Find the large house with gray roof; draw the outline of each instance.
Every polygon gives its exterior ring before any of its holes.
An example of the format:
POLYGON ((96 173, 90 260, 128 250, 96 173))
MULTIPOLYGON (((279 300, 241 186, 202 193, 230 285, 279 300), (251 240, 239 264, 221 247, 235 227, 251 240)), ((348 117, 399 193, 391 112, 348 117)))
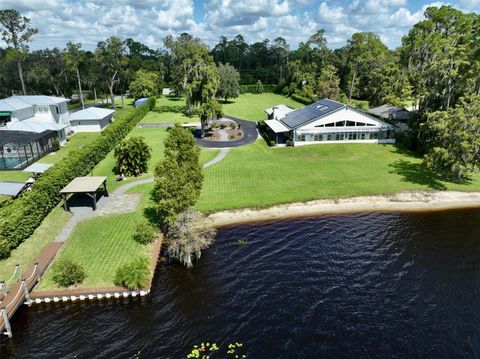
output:
POLYGON ((49 96, 38 95, 34 96, 14 96, 0 100, 0 170, 11 169, 21 169, 53 150, 53 141, 58 140, 62 143, 66 143, 66 137, 69 133, 78 132, 97 132, 101 130, 113 121, 113 110, 92 107, 69 114, 67 105, 70 99, 49 96))
POLYGON ((276 106, 265 110, 269 118, 265 122, 275 139, 276 144, 284 144, 290 140, 294 146, 323 143, 395 143, 394 129, 391 125, 352 107, 329 99, 323 99, 319 101, 300 109, 295 110, 283 105, 276 106))
POLYGON ((66 135, 70 130, 69 114, 67 104, 70 100, 65 98, 46 96, 38 95, 40 96, 16 96, 0 100, 0 130, 19 131, 38 133, 46 131, 55 131, 60 141, 65 141, 66 135))

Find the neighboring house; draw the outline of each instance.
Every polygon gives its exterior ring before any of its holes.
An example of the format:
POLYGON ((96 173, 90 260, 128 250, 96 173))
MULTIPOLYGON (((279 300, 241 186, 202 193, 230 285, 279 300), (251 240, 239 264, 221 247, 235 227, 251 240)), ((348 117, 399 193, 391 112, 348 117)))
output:
POLYGON ((39 158, 52 151, 52 144, 57 138, 61 143, 65 143, 67 134, 77 131, 99 131, 112 121, 112 111, 98 108, 91 108, 76 112, 78 120, 74 125, 70 123, 71 116, 67 106, 70 99, 40 95, 38 96, 14 96, 0 100, 0 169, 22 169, 39 158))
POLYGON ((383 119, 387 119, 402 122, 406 122, 412 118, 412 113, 402 108, 394 106, 389 104, 386 104, 381 106, 369 109, 367 112, 377 117, 383 119))
POLYGON ((70 115, 70 123, 72 127, 75 132, 98 132, 102 130, 109 124, 113 121, 113 117, 114 110, 107 109, 94 107, 90 107, 75 112, 70 115))
POLYGON ((284 105, 281 105, 265 110, 269 118, 265 123, 274 135, 277 144, 285 144, 289 139, 295 146, 322 143, 395 143, 394 127, 363 112, 338 102, 326 98, 300 109, 294 110, 284 105))
POLYGON ((0 169, 22 169, 39 158, 52 151, 52 144, 55 139, 65 143, 67 133, 71 131, 67 103, 71 100, 63 98, 44 96, 16 96, 0 100, 0 169))
POLYGON ((64 98, 46 96, 16 96, 0 100, 0 130, 23 131, 38 133, 46 131, 56 131, 60 142, 65 142, 67 133, 70 132, 69 114, 67 104, 71 100, 64 98))

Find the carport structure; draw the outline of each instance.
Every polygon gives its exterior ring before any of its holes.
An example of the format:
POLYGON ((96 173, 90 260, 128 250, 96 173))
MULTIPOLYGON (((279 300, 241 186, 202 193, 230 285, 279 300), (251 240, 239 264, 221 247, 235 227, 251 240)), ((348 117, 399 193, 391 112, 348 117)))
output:
POLYGON ((106 196, 108 197, 108 193, 106 181, 108 177, 100 176, 88 176, 84 177, 78 177, 71 181, 68 185, 63 188, 60 192, 63 198, 64 206, 65 211, 71 211, 67 200, 69 194, 85 194, 92 198, 93 202, 93 210, 97 210, 97 200, 96 196, 97 190, 101 187, 103 187, 106 196))

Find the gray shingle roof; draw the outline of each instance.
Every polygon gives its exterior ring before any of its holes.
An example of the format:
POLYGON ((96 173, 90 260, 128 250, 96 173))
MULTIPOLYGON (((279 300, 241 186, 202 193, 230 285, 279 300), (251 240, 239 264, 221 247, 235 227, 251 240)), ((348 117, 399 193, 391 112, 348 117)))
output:
POLYGON ((294 129, 299 127, 316 119, 318 119, 346 107, 346 105, 332 100, 327 99, 323 99, 303 108, 295 110, 289 113, 284 117, 280 121, 285 125, 291 129, 294 129))

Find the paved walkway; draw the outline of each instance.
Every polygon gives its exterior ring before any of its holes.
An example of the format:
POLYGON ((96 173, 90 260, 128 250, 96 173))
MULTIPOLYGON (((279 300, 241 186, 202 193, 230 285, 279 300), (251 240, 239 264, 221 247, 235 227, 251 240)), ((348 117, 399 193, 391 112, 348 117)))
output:
POLYGON ((223 160, 229 151, 229 148, 222 148, 216 157, 209 161, 203 164, 203 168, 207 168, 218 163, 223 160))

